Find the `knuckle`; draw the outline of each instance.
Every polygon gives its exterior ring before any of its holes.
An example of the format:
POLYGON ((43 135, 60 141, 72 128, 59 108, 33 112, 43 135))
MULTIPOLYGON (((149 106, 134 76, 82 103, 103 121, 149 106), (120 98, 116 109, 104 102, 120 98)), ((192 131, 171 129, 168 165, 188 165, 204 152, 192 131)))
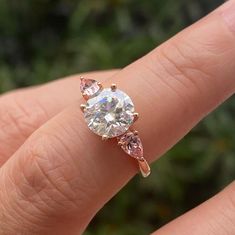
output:
POLYGON ((174 38, 159 48, 159 55, 160 63, 166 67, 175 77, 179 76, 178 78, 182 77, 181 82, 182 82, 189 87, 195 87, 202 95, 207 96, 209 89, 212 96, 216 97, 218 90, 221 90, 221 78, 224 77, 224 62, 230 57, 232 56, 228 54, 235 50, 231 50, 231 38, 226 37, 222 35, 216 35, 212 38, 205 37, 201 38, 199 36, 198 40, 194 39, 195 35, 191 34, 190 38, 186 36, 187 37, 174 38))
POLYGON ((211 76, 208 72, 203 66, 205 62, 202 57, 198 58, 194 58, 194 55, 199 53, 194 48, 194 46, 190 44, 178 45, 178 43, 173 41, 160 49, 159 60, 161 64, 169 74, 179 81, 187 87, 197 88, 195 89, 201 93, 206 92, 206 85, 211 86, 208 80, 211 76))
POLYGON ((4 163, 9 156, 14 153, 16 149, 20 146, 25 139, 46 120, 48 119, 48 115, 44 109, 37 100, 33 97, 29 96, 23 91, 19 91, 3 95, 0 99, 0 141, 6 143, 8 147, 6 149, 4 145, 0 145, 0 163, 4 163))
POLYGON ((210 81, 214 76, 208 68, 208 56, 204 56, 200 54, 193 43, 179 43, 179 40, 172 39, 172 40, 156 49, 153 53, 146 57, 147 59, 146 63, 148 67, 162 82, 166 86, 177 95, 177 99, 179 97, 186 107, 190 105, 196 105, 199 100, 198 97, 201 99, 214 97, 211 100, 216 103, 220 98, 218 92, 218 83, 210 81), (210 91, 208 94, 208 89, 210 91))
POLYGON ((27 151, 26 155, 31 166, 31 169, 27 168, 23 165, 27 161, 24 157, 22 164, 22 171, 27 182, 26 182, 30 189, 28 196, 27 194, 27 190, 24 194, 27 199, 33 196, 32 199, 39 197, 43 200, 47 198, 47 203, 54 203, 52 204, 64 202, 65 204, 72 203, 74 199, 73 197, 74 193, 70 187, 68 179, 72 180, 73 176, 72 166, 68 163, 64 157, 69 154, 61 142, 58 151, 54 145, 56 145, 55 140, 51 141, 53 137, 43 133, 39 137, 35 138, 32 142, 28 144, 27 151))
POLYGON ((0 100, 0 124, 1 130, 6 135, 10 137, 18 135, 19 136, 28 137, 36 128, 40 126, 43 121, 47 119, 47 113, 39 103, 39 102, 32 97, 27 97, 23 92, 19 91, 15 93, 10 93, 3 96, 0 100))
POLYGON ((57 136, 46 133, 42 133, 33 138, 32 142, 27 144, 28 146, 20 163, 20 166, 24 181, 18 187, 24 200, 29 202, 38 208, 41 212, 52 213, 56 212, 56 216, 59 216, 66 211, 73 211, 78 209, 84 211, 84 215, 86 210, 85 205, 86 207, 87 194, 90 194, 89 190, 95 190, 91 186, 90 181, 88 184, 88 179, 84 177, 84 173, 79 170, 76 163, 74 162, 72 154, 63 141, 57 136))

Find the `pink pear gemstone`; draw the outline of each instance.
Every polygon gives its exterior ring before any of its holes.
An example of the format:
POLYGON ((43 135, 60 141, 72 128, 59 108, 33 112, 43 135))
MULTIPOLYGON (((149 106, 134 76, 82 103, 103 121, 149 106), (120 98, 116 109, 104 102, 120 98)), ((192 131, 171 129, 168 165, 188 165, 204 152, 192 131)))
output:
POLYGON ((120 137, 119 142, 121 146, 122 149, 129 155, 137 159, 142 159, 143 157, 143 146, 140 138, 137 134, 130 131, 124 134, 124 135, 120 137))
POLYGON ((89 79, 81 78, 80 90, 81 90, 82 95, 87 97, 89 98, 94 96, 98 94, 101 89, 101 87, 97 81, 92 79, 89 79))

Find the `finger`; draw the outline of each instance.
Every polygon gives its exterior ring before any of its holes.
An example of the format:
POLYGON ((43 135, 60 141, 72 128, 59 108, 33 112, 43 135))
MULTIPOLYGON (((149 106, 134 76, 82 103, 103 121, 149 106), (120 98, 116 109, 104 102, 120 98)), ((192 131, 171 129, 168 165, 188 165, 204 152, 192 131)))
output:
POLYGON ((223 191, 206 202, 173 221, 157 231, 151 235, 172 235, 170 234, 179 235, 199 235, 231 235, 235 234, 235 223, 234 225, 235 217, 235 183, 233 183, 223 191))
MULTIPOLYGON (((52 117, 73 102, 81 97, 80 92, 78 92, 79 86, 79 75, 55 81, 45 85, 10 92, 0 97, 0 168, 7 160, 35 130, 52 117)), ((82 75, 103 81, 117 72, 117 70, 109 70, 111 71, 92 72, 82 75)))
MULTIPOLYGON (((76 104, 55 117, 34 133, 31 137, 2 168, 0 172, 0 185, 7 185, 0 195, 0 200, 6 212, 2 223, 5 224, 5 229, 9 228, 13 230, 24 228, 26 232, 36 231, 40 234, 49 234, 54 233, 62 234, 65 229, 69 233, 82 232, 85 227, 92 217, 136 172, 136 165, 112 142, 101 142, 99 138, 90 133, 76 104), (21 214, 24 219, 18 220, 21 214), (18 206, 16 211, 14 204, 18 206)), ((145 145, 146 158, 153 161, 174 144, 202 118, 219 104, 234 93, 235 87, 234 73, 235 69, 235 46, 234 41, 235 35, 222 17, 223 8, 220 9, 141 59, 114 76, 107 85, 114 82, 131 96, 142 117, 136 124, 145 145)))

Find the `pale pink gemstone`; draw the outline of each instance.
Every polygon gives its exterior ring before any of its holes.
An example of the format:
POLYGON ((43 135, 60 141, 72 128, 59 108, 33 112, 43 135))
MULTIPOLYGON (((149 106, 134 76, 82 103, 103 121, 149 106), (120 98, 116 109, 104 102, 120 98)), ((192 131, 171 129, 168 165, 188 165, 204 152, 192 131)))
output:
POLYGON ((121 144, 121 148, 129 155, 137 159, 142 159, 143 157, 143 146, 140 138, 137 134, 130 131, 124 134, 124 135, 120 137, 119 142, 121 144))
POLYGON ((81 78, 81 82, 80 86, 81 94, 82 92, 83 96, 92 97, 98 94, 101 89, 101 88, 96 80, 90 79, 81 78))

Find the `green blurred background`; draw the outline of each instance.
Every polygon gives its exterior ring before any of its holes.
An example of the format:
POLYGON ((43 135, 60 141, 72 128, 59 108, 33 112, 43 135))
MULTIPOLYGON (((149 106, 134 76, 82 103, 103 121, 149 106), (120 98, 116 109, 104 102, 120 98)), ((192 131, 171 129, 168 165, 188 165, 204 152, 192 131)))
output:
MULTIPOLYGON (((85 71, 123 67, 146 53, 188 25, 200 18, 223 2, 222 0, 105 0, 84 1, 66 0, 0 0, 0 88, 1 92, 16 88, 47 82, 54 79, 68 75, 85 71)), ((235 109, 235 99, 232 98, 202 122, 178 144, 153 166, 152 176, 142 181, 138 175, 116 196, 111 200, 93 220, 85 235, 95 234, 124 235, 147 234, 165 223, 197 205, 217 192, 235 178, 235 159, 234 154, 235 128, 233 116, 235 109)))

